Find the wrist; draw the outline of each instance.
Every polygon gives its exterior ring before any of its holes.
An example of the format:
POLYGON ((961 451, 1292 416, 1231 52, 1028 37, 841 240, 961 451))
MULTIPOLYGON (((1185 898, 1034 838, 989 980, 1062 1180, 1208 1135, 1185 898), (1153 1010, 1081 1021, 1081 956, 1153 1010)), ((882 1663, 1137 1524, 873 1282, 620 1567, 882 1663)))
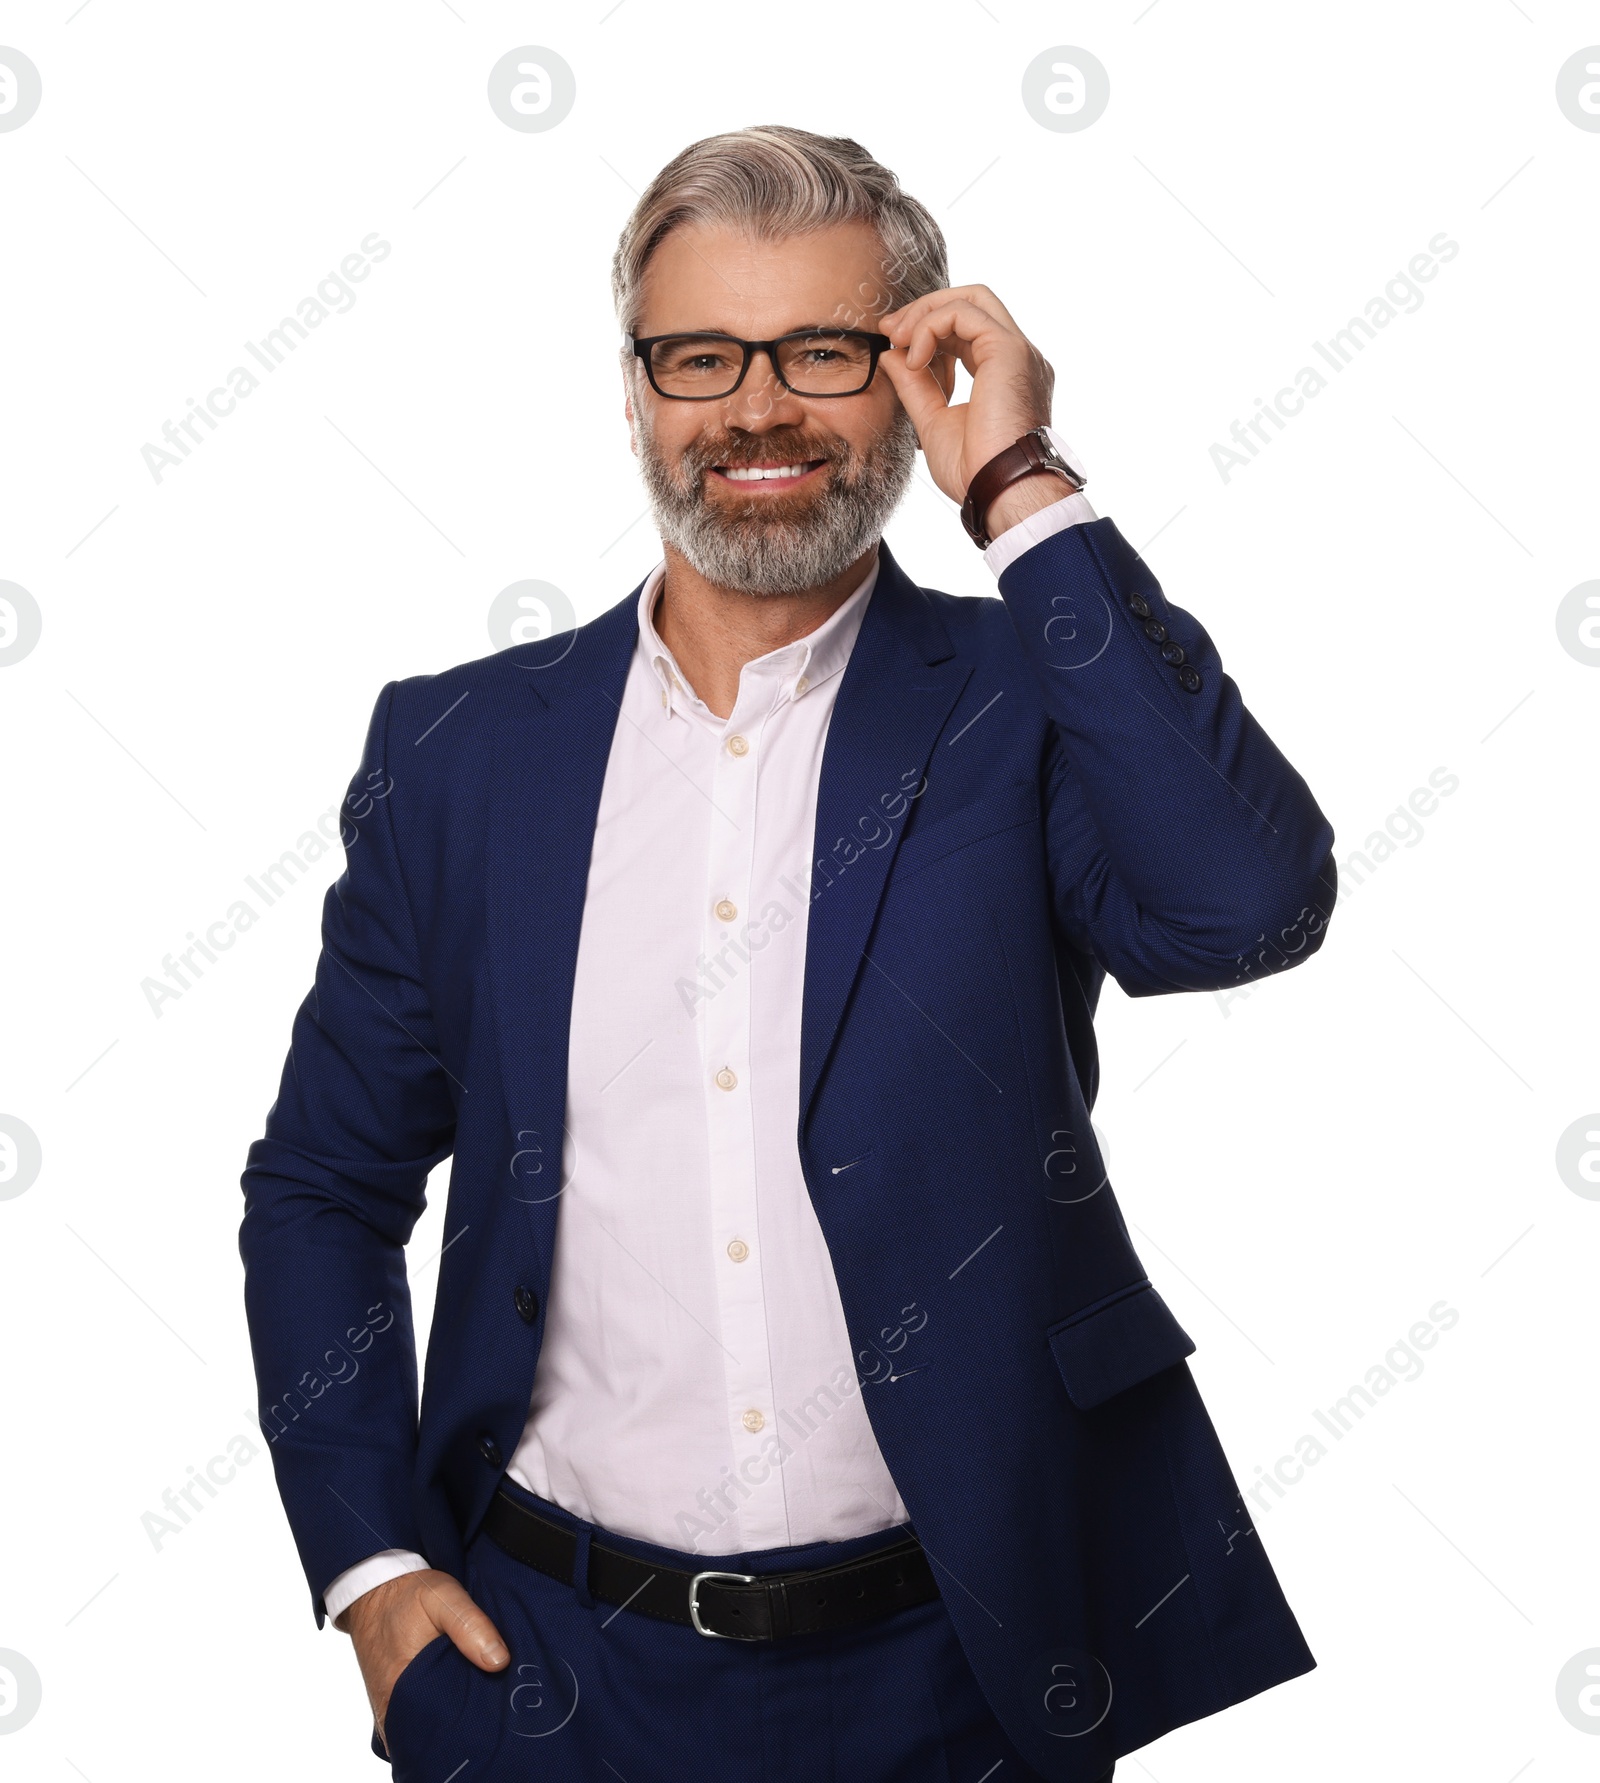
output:
POLYGON ((969 481, 961 510, 961 522, 974 543, 987 550, 997 534, 1083 488, 1088 476, 1070 448, 1053 427, 1046 423, 1031 429, 980 466, 969 481))
POLYGON ((405 1549, 388 1549, 376 1552, 336 1576, 324 1589, 323 1598, 328 1617, 341 1632, 349 1630, 343 1613, 367 1593, 384 1583, 417 1571, 429 1570, 427 1561, 420 1553, 405 1549))
POLYGON ((407 1572, 383 1580, 363 1591, 332 1619, 334 1628, 353 1637, 374 1617, 382 1617, 393 1600, 402 1593, 402 1581, 413 1577, 413 1573, 407 1572))
POLYGON ((983 526, 992 541, 1031 514, 1056 503, 1073 493, 1073 487, 1066 477, 1049 470, 1038 470, 1018 479, 1003 490, 988 507, 983 526))

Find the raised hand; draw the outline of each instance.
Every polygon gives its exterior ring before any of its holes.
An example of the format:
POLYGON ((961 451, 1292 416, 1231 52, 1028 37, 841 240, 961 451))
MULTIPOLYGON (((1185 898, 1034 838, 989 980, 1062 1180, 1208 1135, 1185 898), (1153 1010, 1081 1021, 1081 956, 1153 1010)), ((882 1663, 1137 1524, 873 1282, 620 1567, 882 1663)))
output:
POLYGON ((1028 431, 1050 421, 1054 371, 988 286, 969 285, 932 292, 882 316, 877 325, 894 343, 880 361, 915 426, 931 476, 946 495, 961 503, 973 476, 988 461, 1028 431), (950 404, 956 361, 964 365, 974 380, 967 402, 950 404))

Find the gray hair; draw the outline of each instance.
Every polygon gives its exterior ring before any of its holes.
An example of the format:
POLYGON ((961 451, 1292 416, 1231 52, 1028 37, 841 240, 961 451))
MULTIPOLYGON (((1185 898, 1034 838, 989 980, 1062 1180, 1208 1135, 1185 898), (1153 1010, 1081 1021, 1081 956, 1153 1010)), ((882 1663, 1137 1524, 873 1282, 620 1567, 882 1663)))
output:
MULTIPOLYGON (((612 261, 611 282, 618 319, 626 336, 636 333, 642 300, 642 280, 651 256, 671 229, 690 224, 737 225, 761 240, 775 240, 849 221, 872 225, 883 247, 882 291, 855 294, 862 309, 877 302, 887 311, 949 284, 945 236, 927 208, 901 189, 898 178, 851 138, 823 136, 791 126, 769 125, 722 133, 693 142, 658 172, 638 201, 623 230, 612 261)), ((625 368, 634 361, 626 345, 620 351, 625 368)))

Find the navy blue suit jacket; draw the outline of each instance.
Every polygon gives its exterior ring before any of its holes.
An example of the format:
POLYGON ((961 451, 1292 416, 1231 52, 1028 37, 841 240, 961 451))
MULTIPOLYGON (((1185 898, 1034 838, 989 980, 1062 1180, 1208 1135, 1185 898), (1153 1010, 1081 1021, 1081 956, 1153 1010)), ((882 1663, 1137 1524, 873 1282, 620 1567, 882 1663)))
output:
MULTIPOLYGON (((1336 892, 1331 828, 1305 784, 1249 713, 1199 621, 1172 603, 1109 518, 1036 543, 1000 576, 1000 598, 959 598, 915 585, 888 550, 839 688, 821 766, 801 1029, 799 1159, 833 1263, 874 1435, 928 1552, 968 1659, 1009 1736, 1043 1775, 1086 1783, 1130 1748, 1311 1668, 1315 1663, 1282 1596, 1184 1360, 1194 1347, 1148 1279, 1117 1206, 1089 1122, 1098 1077, 1092 1017, 1107 972, 1132 996, 1222 988, 1296 964, 1318 949, 1336 892)), ((571 995, 596 813, 636 631, 638 588, 578 629, 383 689, 346 805, 347 869, 327 894, 316 983, 297 1014, 279 1094, 247 1162, 241 1244, 261 1417, 320 1626, 324 1586, 379 1547, 413 1548, 456 1574, 530 1407, 557 1221, 571 995), (454 1153, 420 1406, 404 1254, 432 1168, 454 1153)))

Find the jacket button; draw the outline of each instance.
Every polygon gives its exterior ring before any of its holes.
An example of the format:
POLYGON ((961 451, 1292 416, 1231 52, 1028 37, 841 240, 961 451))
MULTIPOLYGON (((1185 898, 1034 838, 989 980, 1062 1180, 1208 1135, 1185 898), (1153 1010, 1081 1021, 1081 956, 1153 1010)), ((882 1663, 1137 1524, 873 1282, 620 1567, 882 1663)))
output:
POLYGON ((1166 627, 1159 621, 1153 619, 1146 622, 1143 628, 1146 636, 1159 643, 1164 641, 1167 636, 1166 627))
POLYGON ((498 1445, 492 1436, 485 1435, 479 1438, 478 1448, 485 1461, 495 1468, 502 1467, 502 1456, 498 1445))
POLYGON ((1162 646, 1160 653, 1164 660, 1175 667, 1184 663, 1186 659, 1186 653, 1180 645, 1172 642, 1168 642, 1162 646))
POLYGON ((537 1318, 539 1307, 538 1297, 527 1287, 519 1285, 515 1291, 514 1299, 517 1312, 525 1323, 532 1324, 537 1318))
POLYGON ((1151 609, 1147 601, 1139 595, 1129 597, 1129 605, 1132 612, 1141 619, 1149 618, 1151 614, 1151 609))
POLYGON ((1198 671, 1191 666, 1186 665, 1179 670, 1178 678, 1182 686, 1188 691, 1192 693, 1198 692, 1202 685, 1202 679, 1198 671))

